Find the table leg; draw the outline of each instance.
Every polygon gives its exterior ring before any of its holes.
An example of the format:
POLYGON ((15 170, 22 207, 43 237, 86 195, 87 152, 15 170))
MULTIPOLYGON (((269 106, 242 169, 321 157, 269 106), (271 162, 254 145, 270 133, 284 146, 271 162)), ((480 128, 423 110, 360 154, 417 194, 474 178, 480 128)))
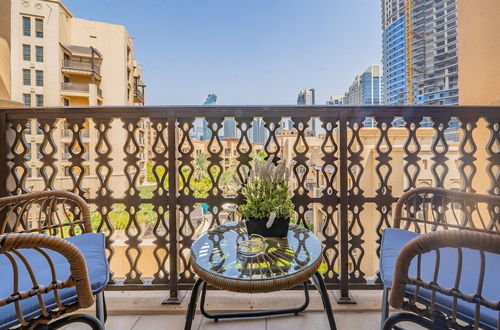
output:
POLYGON ((200 285, 204 282, 200 279, 197 279, 192 289, 191 294, 190 300, 187 311, 185 327, 184 329, 186 330, 190 330, 194 319, 196 310, 196 306, 199 295, 199 289, 200 285))
POLYGON ((336 326, 335 321, 333 314, 332 308, 326 287, 322 276, 317 272, 313 275, 312 280, 315 285, 321 296, 325 312, 326 312, 330 327, 331 330, 337 330, 336 326))
POLYGON ((204 307, 205 303, 206 296, 207 286, 206 282, 203 282, 201 296, 200 304, 200 308, 202 315, 208 318, 218 321, 218 319, 236 318, 259 317, 277 315, 289 314, 293 314, 297 315, 308 307, 309 303, 309 298, 308 285, 305 281, 303 285, 304 289, 305 301, 301 306, 293 308, 260 311, 250 312, 224 313, 216 314, 217 313, 212 314, 207 312, 204 307))

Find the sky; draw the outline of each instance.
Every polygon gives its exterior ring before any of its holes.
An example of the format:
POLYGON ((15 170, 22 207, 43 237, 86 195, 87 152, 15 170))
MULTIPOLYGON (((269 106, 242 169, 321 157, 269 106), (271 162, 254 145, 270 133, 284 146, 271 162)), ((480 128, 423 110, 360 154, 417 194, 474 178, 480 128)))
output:
POLYGON ((283 105, 296 104, 298 91, 308 88, 316 88, 316 104, 324 104, 331 95, 343 95, 353 81, 355 76, 362 73, 372 64, 380 64, 382 55, 380 12, 380 0, 84 0, 62 0, 76 17, 124 25, 134 40, 135 56, 142 67, 148 105, 196 105, 202 103, 207 94, 216 93, 220 105, 283 105))

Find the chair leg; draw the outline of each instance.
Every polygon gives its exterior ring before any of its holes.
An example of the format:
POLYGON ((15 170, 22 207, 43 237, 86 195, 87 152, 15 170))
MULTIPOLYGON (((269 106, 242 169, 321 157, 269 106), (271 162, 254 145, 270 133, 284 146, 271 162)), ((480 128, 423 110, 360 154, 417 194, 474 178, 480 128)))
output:
POLYGON ((335 321, 333 314, 332 308, 326 287, 322 276, 317 272, 313 275, 312 280, 315 285, 321 296, 325 312, 326 312, 330 327, 331 330, 336 330, 336 326, 335 321))
POLYGON ((389 305, 388 300, 389 288, 385 286, 384 285, 383 292, 382 302, 381 321, 381 330, 383 327, 385 322, 389 315, 389 305))
POLYGON ((57 320, 53 321, 47 325, 42 325, 38 327, 35 327, 35 329, 58 329, 69 324, 74 323, 82 323, 86 324, 90 326, 92 330, 104 330, 104 328, 100 321, 95 317, 91 315, 87 314, 75 314, 71 315, 57 319, 57 320))
POLYGON ((187 311, 185 327, 184 329, 186 330, 190 330, 194 319, 196 310, 196 306, 199 294, 199 290, 200 286, 203 282, 201 279, 197 279, 195 283, 191 292, 190 302, 189 303, 187 311))
POLYGON ((103 290, 96 295, 96 316, 103 325, 103 327, 107 319, 107 313, 106 302, 103 290))
POLYGON ((388 317, 384 323, 382 329, 383 330, 402 329, 396 325, 401 322, 409 322, 417 324, 421 326, 430 330, 435 330, 446 329, 436 325, 436 324, 429 320, 412 313, 404 312, 395 313, 388 317))

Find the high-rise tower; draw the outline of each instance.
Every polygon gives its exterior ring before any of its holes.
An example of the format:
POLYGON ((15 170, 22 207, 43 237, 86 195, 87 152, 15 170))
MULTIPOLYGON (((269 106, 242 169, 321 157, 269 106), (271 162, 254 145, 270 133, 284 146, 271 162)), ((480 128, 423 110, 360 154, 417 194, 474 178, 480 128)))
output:
POLYGON ((385 102, 389 104, 406 104, 410 103, 435 105, 448 104, 458 104, 458 75, 457 52, 457 0, 382 0, 383 55, 385 102))

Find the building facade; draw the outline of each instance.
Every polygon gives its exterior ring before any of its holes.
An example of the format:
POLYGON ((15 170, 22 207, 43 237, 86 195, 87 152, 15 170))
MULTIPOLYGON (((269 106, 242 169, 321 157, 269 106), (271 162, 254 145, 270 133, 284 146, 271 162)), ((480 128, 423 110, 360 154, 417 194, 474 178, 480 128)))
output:
MULTIPOLYGON (((3 59, 0 65, 2 81, 8 83, 8 88, 1 88, 8 91, 7 99, 21 103, 28 107, 63 106, 122 106, 145 105, 145 86, 142 82, 141 68, 134 56, 133 42, 124 26, 86 20, 76 18, 62 2, 57 0, 5 0, 0 15, 0 26, 9 26, 1 32, 9 31, 10 42, 8 63, 3 59)), ((89 118, 83 124, 57 120, 51 135, 57 147, 57 157, 54 162, 57 172, 54 189, 64 189, 71 184, 72 177, 83 171, 85 175, 82 187, 90 192, 90 188, 97 185, 96 165, 96 148, 98 134, 96 124, 89 118), (79 153, 83 147, 82 157, 86 160, 81 168, 77 168, 71 164, 72 153, 79 153), (83 130, 80 134, 82 145, 76 146, 73 142, 74 125, 83 125, 83 130)), ((27 157, 29 162, 27 179, 33 191, 44 190, 43 181, 39 170, 41 166, 41 147, 45 131, 34 118, 26 124, 27 157)), ((139 183, 144 182, 148 150, 147 142, 150 132, 149 123, 143 120, 137 124, 136 131, 139 151, 141 178, 139 183)), ((126 142, 126 133, 121 122, 113 121, 108 134, 114 144, 126 142)), ((123 169, 125 164, 123 150, 118 146, 113 149, 111 156, 113 169, 123 169)), ((119 179, 113 189, 120 194, 120 184, 119 179)), ((124 173, 117 171, 115 175, 125 177, 124 173)))
POLYGON ((344 96, 332 96, 327 100, 326 105, 340 105, 345 104, 344 96))
POLYGON ((372 65, 362 74, 355 77, 354 81, 349 88, 343 99, 344 104, 351 105, 377 105, 383 103, 382 92, 382 71, 379 65, 372 65))
POLYGON ((80 19, 74 16, 62 2, 49 0, 12 0, 10 13, 3 11, 0 15, 10 15, 11 37, 11 99, 23 103, 27 106, 86 106, 109 105, 143 105, 145 96, 141 68, 134 57, 133 43, 124 26, 80 19))
POLYGON ((382 0, 383 56, 385 100, 389 104, 407 104, 410 99, 407 78, 413 77, 413 98, 415 104, 444 105, 451 105, 458 104, 458 70, 457 47, 457 0, 382 0), (411 45, 407 45, 407 33, 410 37, 411 45), (407 54, 411 54, 412 58, 408 62, 407 54), (412 16, 407 20, 406 13, 412 16), (407 26, 409 20, 412 26, 407 26))
POLYGON ((315 89, 309 88, 311 89, 306 89, 299 92, 298 94, 297 101, 297 105, 314 105, 315 103, 315 89))

